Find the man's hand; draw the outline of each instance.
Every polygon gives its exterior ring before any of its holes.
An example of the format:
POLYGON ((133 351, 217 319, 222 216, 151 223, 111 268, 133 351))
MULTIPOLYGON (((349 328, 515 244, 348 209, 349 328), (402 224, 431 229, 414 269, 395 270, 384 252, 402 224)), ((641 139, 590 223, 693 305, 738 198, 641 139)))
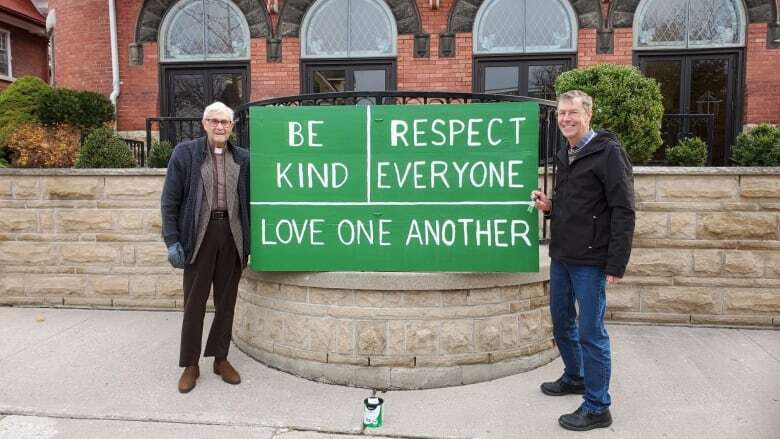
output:
POLYGON ((177 242, 168 247, 168 259, 171 265, 175 268, 184 268, 186 262, 185 257, 184 251, 182 245, 178 242, 177 242))
POLYGON ((543 192, 538 190, 535 190, 530 194, 536 208, 544 212, 550 212, 552 205, 551 201, 543 192))
POLYGON ((608 286, 609 285, 614 285, 618 283, 618 282, 622 279, 616 276, 607 274, 606 277, 608 286))

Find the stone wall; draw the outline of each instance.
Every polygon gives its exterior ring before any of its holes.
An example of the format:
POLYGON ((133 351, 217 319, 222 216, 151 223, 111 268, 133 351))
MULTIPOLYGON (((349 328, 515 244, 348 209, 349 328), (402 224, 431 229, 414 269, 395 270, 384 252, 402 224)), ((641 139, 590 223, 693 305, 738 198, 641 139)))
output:
MULTIPOLYGON (((780 326, 780 168, 644 168, 635 168, 638 215, 634 249, 625 280, 608 290, 608 317, 617 321, 645 321, 693 324, 712 324, 780 326)), ((0 169, 0 305, 37 305, 170 308, 181 307, 181 273, 169 267, 160 237, 159 195, 165 170, 117 170, 105 171, 0 169)))

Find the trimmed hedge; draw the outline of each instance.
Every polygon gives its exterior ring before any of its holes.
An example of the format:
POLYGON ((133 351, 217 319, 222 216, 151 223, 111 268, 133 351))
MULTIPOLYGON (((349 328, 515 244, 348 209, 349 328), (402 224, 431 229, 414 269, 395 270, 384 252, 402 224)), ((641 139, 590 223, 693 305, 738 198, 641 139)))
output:
POLYGON ((83 144, 77 162, 76 160, 75 168, 127 168, 135 166, 135 161, 131 151, 123 140, 114 134, 110 129, 104 128, 96 128, 90 132, 83 144))
POLYGON ((593 116, 591 123, 592 128, 609 130, 618 136, 634 164, 641 164, 652 158, 655 151, 662 143, 660 128, 663 114, 662 96, 658 83, 653 79, 643 76, 635 67, 619 65, 601 64, 589 68, 572 70, 563 73, 556 79, 555 90, 558 95, 571 90, 582 90, 594 98, 593 116))
POLYGON ((0 94, 0 164, 5 157, 5 149, 7 138, 20 126, 26 123, 34 123, 39 121, 40 97, 51 89, 44 81, 39 78, 31 76, 24 76, 14 82, 0 94))
POLYGON ((707 159, 707 144, 701 138, 695 137, 683 139, 674 146, 666 149, 666 157, 667 161, 670 166, 704 166, 707 159))
POLYGON ((764 123, 757 126, 750 131, 739 135, 734 146, 732 158, 735 163, 742 166, 780 166, 780 127, 776 127, 772 125, 764 123))
POLYGON ((41 96, 40 120, 46 124, 59 124, 63 123, 75 126, 85 132, 104 125, 114 120, 114 109, 110 100, 101 94, 93 92, 55 88, 48 91, 41 96))

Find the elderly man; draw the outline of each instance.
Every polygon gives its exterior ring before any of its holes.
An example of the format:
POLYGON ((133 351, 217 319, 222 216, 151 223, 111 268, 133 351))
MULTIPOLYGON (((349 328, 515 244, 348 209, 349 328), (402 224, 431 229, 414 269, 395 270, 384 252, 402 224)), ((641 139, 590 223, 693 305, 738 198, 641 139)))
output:
POLYGON ((215 314, 205 349, 205 357, 214 357, 213 371, 229 384, 240 384, 240 375, 227 360, 231 336, 238 284, 249 255, 249 156, 247 151, 228 142, 233 126, 233 111, 221 102, 215 102, 204 109, 202 124, 208 136, 177 144, 169 162, 161 199, 162 221, 162 235, 168 250, 168 258, 173 267, 184 269, 183 283, 184 305, 179 366, 185 368, 178 383, 179 392, 186 393, 193 389, 199 376, 199 360, 206 305, 212 285, 215 314))
POLYGON ((547 395, 558 396, 570 394, 583 394, 584 401, 575 412, 561 416, 558 421, 563 428, 580 431, 611 426, 609 384, 611 369, 611 355, 609 339, 604 323, 606 307, 605 284, 615 284, 622 278, 630 256, 635 220, 632 167, 626 152, 612 132, 591 132, 592 98, 583 92, 574 90, 563 94, 558 98, 558 127, 568 142, 568 148, 562 148, 556 156, 557 170, 552 200, 537 190, 532 193, 537 208, 551 218, 550 267, 550 307, 554 336, 564 364, 564 373, 557 381, 543 383, 540 390, 547 395))

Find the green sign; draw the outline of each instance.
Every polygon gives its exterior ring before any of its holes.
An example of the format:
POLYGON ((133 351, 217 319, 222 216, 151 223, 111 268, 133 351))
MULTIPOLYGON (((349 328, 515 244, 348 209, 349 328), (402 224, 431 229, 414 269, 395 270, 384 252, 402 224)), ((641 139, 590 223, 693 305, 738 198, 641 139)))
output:
POLYGON ((251 155, 251 268, 258 271, 393 271, 538 272, 538 213, 530 209, 530 192, 538 186, 538 105, 534 103, 495 103, 497 104, 303 107, 252 107, 250 111, 251 155))

